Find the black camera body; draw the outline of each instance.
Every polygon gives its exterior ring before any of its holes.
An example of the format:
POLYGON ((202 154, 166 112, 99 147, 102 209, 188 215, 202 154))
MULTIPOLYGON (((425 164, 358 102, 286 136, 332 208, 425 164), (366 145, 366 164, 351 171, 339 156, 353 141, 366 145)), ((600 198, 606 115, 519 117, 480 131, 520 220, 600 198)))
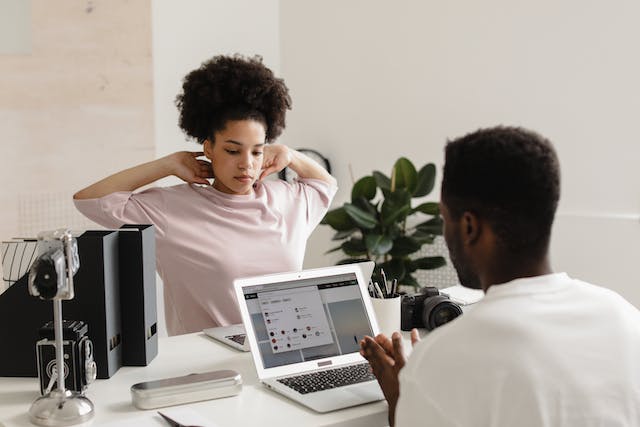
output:
POLYGON ((425 328, 428 330, 432 330, 439 326, 452 320, 462 314, 462 310, 460 306, 449 299, 449 297, 440 293, 438 289, 434 287, 423 287, 420 293, 404 295, 401 301, 401 330, 408 331, 414 328, 425 328))
MULTIPOLYGON (((63 349, 65 388, 81 393, 85 391, 88 385, 95 380, 97 371, 93 356, 93 344, 87 335, 88 331, 88 325, 81 321, 74 321, 64 320, 63 325, 63 349)), ((40 339, 36 344, 36 351, 41 394, 45 395, 53 388, 57 381, 56 366, 56 353, 53 322, 49 322, 39 329, 40 339)))

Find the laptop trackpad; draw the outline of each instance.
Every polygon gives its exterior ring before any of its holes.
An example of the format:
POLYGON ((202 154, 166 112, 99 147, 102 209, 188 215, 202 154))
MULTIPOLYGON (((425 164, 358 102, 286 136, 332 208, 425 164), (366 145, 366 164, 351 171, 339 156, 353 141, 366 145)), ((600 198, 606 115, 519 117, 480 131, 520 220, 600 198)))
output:
POLYGON ((385 398, 377 382, 368 382, 364 383, 356 384, 342 388, 345 393, 352 398, 356 399, 360 399, 367 402, 383 399, 385 398))
POLYGON ((298 400, 302 403, 307 405, 318 412, 326 412, 385 399, 377 382, 368 382, 341 387, 304 395, 305 398, 298 400))

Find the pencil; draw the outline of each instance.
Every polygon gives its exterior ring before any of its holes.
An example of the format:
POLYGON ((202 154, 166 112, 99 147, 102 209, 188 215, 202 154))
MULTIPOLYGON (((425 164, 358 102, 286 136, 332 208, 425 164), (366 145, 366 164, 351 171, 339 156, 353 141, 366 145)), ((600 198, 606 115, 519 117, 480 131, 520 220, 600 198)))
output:
POLYGON ((374 287, 376 291, 376 294, 378 294, 381 296, 377 297, 382 299, 386 297, 385 296, 378 283, 376 282, 374 282, 374 287))
POLYGON ((382 278, 384 282, 384 284, 383 282, 385 290, 387 297, 389 294, 389 289, 386 275, 383 269, 382 268, 380 269, 382 278))

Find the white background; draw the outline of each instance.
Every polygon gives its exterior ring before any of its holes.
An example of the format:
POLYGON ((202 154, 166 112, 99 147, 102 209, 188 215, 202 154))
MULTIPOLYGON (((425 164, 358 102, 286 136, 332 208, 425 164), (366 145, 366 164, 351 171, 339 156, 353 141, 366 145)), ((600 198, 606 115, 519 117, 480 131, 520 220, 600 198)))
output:
MULTIPOLYGON (((481 127, 499 124, 520 125, 537 130, 555 143, 562 165, 562 196, 551 249, 555 269, 617 290, 640 307, 640 283, 635 268, 640 258, 640 131, 637 125, 640 114, 640 3, 633 1, 508 1, 380 1, 215 0, 110 2, 93 0, 91 18, 109 12, 140 22, 141 31, 127 36, 150 38, 152 100, 145 92, 121 85, 122 91, 147 100, 149 110, 126 114, 153 129, 153 150, 122 141, 111 151, 105 138, 120 131, 134 138, 140 127, 83 128, 81 123, 51 119, 60 110, 52 103, 47 121, 14 122, 25 110, 21 99, 2 101, 0 130, 3 178, 28 174, 31 184, 25 192, 51 193, 68 207, 68 195, 120 164, 154 158, 179 149, 197 150, 197 144, 186 141, 177 126, 177 110, 173 104, 184 74, 215 54, 239 53, 263 55, 266 64, 284 78, 290 88, 294 107, 281 141, 291 146, 316 148, 331 160, 340 188, 333 207, 347 201, 351 187, 349 164, 357 178, 376 169, 389 173, 394 160, 405 155, 418 166, 434 161, 440 178, 444 141, 481 127), (105 142, 91 155, 96 167, 83 179, 74 165, 86 162, 91 139, 105 142), (38 163, 12 154, 17 144, 28 144, 38 163), (60 174, 60 163, 69 171, 65 179, 51 180, 51 171, 60 174), (77 143, 71 150, 64 135, 72 134, 77 143)), ((332 246, 329 227, 319 227, 309 242, 305 267, 329 265, 336 259, 322 254, 332 246)), ((37 73, 25 73, 30 63, 0 70, 11 85, 21 85, 55 72, 57 55, 50 54, 37 73)), ((16 182, 3 180, 2 240, 17 234, 17 210, 11 197, 16 182)), ((72 1, 49 2, 31 1, 36 18, 41 20, 61 9, 68 20, 77 3, 72 1)), ((132 43, 107 30, 99 36, 119 48, 94 50, 91 58, 107 58, 132 43)), ((71 66, 65 57, 69 79, 91 78, 100 84, 102 77, 71 66)), ((29 100, 31 106, 47 99, 41 87, 29 100)), ((118 101, 112 95, 108 118, 115 120, 118 101)), ((0 64, 13 63, 20 58, 0 54, 0 64)), ((79 28, 91 35, 95 25, 88 21, 79 28)), ((32 55, 36 55, 44 42, 35 37, 32 55)), ((66 39, 69 44, 87 42, 86 36, 66 39)), ((4 87, 1 93, 10 98, 15 92, 4 87)), ((39 117, 47 112, 41 108, 34 112, 39 117)), ((438 200, 436 190, 429 198, 438 200)))

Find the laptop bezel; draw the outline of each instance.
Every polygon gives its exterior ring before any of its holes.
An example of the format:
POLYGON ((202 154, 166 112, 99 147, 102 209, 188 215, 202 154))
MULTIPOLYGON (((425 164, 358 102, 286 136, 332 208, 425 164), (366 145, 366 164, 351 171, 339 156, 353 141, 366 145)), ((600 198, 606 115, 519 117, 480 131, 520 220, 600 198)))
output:
POLYGON ((365 308, 365 312, 374 335, 380 332, 368 291, 368 278, 364 278, 361 265, 357 263, 291 272, 241 278, 234 280, 234 287, 247 337, 257 373, 259 379, 286 376, 309 371, 361 362, 366 361, 358 352, 295 363, 269 368, 265 368, 261 357, 244 294, 244 288, 252 286, 293 281, 353 273, 357 279, 359 291, 365 308))

